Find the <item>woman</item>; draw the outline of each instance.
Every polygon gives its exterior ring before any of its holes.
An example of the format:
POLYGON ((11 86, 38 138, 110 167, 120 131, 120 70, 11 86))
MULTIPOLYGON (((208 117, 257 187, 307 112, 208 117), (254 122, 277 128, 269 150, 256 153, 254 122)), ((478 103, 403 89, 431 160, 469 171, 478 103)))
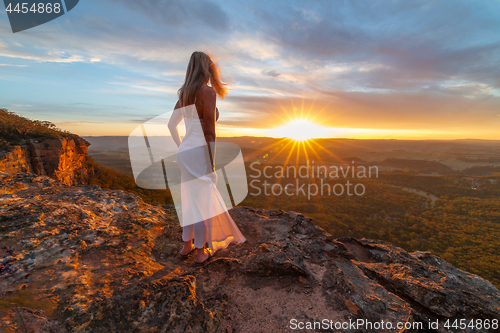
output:
POLYGON ((171 134, 178 147, 176 159, 181 171, 181 196, 183 237, 184 245, 180 252, 181 256, 185 256, 196 248, 196 262, 201 263, 205 261, 219 249, 227 247, 231 242, 241 243, 246 240, 227 211, 225 204, 216 186, 218 177, 215 168, 215 144, 216 140, 215 123, 218 118, 218 110, 216 106, 216 94, 223 99, 227 93, 227 87, 220 81, 218 68, 208 55, 202 52, 194 52, 191 56, 187 69, 184 83, 179 90, 179 99, 176 104, 168 125, 171 134), (177 130, 177 126, 184 118, 186 129, 186 134, 182 141, 177 130))

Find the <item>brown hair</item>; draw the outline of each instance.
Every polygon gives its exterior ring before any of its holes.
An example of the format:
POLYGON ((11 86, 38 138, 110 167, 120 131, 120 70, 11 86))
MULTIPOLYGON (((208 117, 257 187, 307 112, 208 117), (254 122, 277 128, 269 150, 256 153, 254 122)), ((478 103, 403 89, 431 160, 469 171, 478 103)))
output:
POLYGON ((212 87, 222 100, 226 96, 228 89, 225 84, 221 82, 219 75, 220 71, 217 65, 214 63, 209 55, 203 52, 194 51, 191 56, 188 64, 184 83, 178 92, 179 96, 179 100, 183 106, 189 105, 194 103, 195 96, 201 88, 203 84, 206 84, 210 81, 212 87))

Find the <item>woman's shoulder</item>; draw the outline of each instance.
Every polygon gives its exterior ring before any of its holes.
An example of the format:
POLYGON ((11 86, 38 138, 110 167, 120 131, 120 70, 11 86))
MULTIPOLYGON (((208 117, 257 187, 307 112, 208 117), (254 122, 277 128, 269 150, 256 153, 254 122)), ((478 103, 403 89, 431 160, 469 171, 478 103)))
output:
POLYGON ((200 101, 201 105, 211 105, 216 103, 216 94, 215 90, 211 87, 205 85, 199 90, 198 95, 198 100, 200 101))
POLYGON ((210 86, 206 85, 203 85, 200 90, 200 94, 204 95, 205 97, 209 97, 215 95, 216 93, 214 89, 210 86))

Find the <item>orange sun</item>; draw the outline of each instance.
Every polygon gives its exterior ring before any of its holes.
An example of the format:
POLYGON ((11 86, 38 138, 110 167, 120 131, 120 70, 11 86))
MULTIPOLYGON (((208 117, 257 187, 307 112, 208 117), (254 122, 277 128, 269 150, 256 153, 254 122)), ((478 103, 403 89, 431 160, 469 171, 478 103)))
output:
POLYGON ((298 141, 306 141, 315 138, 322 138, 327 135, 328 129, 317 124, 309 120, 300 118, 300 119, 291 120, 291 121, 284 125, 274 129, 276 137, 287 137, 293 140, 298 141))

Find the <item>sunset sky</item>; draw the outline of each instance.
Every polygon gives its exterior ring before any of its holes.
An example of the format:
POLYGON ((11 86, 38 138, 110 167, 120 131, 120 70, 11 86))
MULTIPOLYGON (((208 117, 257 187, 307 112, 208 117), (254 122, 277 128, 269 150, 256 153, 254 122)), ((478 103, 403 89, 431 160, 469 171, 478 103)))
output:
POLYGON ((0 14, 0 106, 32 119, 49 120, 59 127, 81 135, 127 135, 141 123, 172 110, 177 98, 176 92, 182 84, 190 54, 197 50, 209 52, 219 64, 223 79, 231 85, 229 95, 217 104, 222 114, 217 124, 218 136, 282 136, 302 128, 326 137, 426 139, 500 139, 500 1, 238 1, 84 0, 66 15, 40 26, 13 34, 6 13, 0 14), (310 128, 300 125, 283 128, 289 121, 301 117, 310 119, 310 128))

